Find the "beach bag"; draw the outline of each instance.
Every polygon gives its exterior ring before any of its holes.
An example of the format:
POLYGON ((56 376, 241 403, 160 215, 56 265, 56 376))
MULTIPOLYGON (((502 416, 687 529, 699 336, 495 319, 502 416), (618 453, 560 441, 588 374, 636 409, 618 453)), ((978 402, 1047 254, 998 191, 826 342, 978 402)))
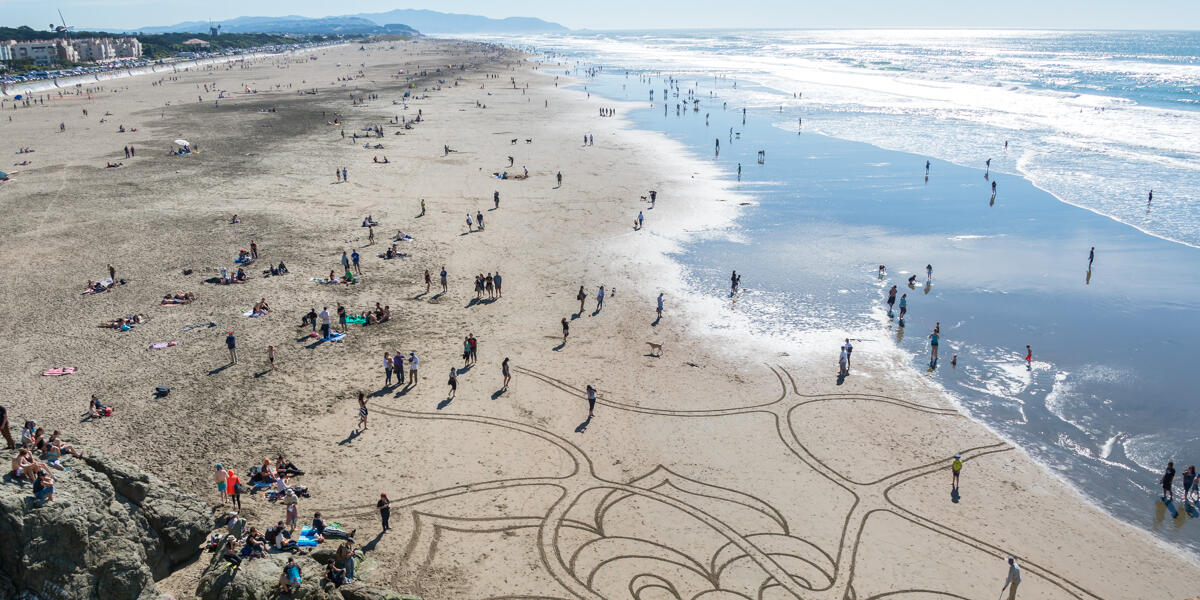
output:
POLYGON ((240 495, 244 493, 244 486, 239 482, 234 484, 234 490, 235 494, 240 495))
POLYGON ((111 416, 113 413, 113 408, 111 407, 105 407, 101 414, 104 416, 111 416))

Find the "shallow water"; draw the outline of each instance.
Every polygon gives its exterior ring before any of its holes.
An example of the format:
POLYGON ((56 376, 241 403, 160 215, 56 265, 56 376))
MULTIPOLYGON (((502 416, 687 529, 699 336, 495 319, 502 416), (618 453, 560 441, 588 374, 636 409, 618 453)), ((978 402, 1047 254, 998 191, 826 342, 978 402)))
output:
MULTIPOLYGON (((735 180, 739 161, 743 170, 738 189, 756 200, 738 219, 733 235, 692 240, 677 254, 695 291, 727 304, 751 333, 774 339, 801 339, 811 330, 857 331, 860 346, 897 347, 909 353, 914 371, 937 381, 973 416, 1011 438, 1110 512, 1196 551, 1194 524, 1178 527, 1154 523, 1157 476, 1169 458, 1184 466, 1200 460, 1200 410, 1193 401, 1191 372, 1200 325, 1190 318, 1200 296, 1198 235, 1200 208, 1178 193, 1121 207, 1118 221, 1105 215, 1107 198, 1077 203, 1075 196, 1142 184, 1137 177, 1122 181, 1122 170, 1153 170, 1180 157, 1200 156, 1194 142, 1171 148, 1162 140, 1116 142, 1138 145, 1138 156, 1117 148, 1078 151, 1081 137, 1068 123, 1052 133, 1038 128, 997 130, 997 108, 977 104, 970 120, 930 111, 905 113, 901 120, 780 93, 780 68, 745 60, 747 34, 658 33, 542 40, 560 59, 605 68, 595 76, 574 68, 592 94, 644 102, 647 108, 625 115, 642 128, 664 131, 735 180), (762 75, 762 84, 708 70, 715 47, 722 56, 742 56, 741 73, 762 75), (886 290, 894 283, 908 296, 908 319, 903 331, 885 312, 886 290), (941 362, 929 370, 927 334, 941 322, 941 362), (677 91, 658 69, 691 60, 677 91), (730 270, 743 274, 743 292, 728 302, 730 270), (983 166, 985 157, 993 158, 991 175, 955 163, 983 166), (1025 343, 1035 352, 1030 369, 1023 362, 1025 343), (1068 139, 1057 147, 1041 141, 1052 134, 1068 139), (1038 188, 1072 190, 1062 200, 1038 188), (1096 261, 1089 274, 1088 248, 1096 246, 1096 261), (934 265, 932 282, 926 287, 924 265, 934 265), (876 144, 814 134, 814 129, 876 144), (915 287, 904 285, 911 273, 919 276, 915 287), (700 102, 688 110, 689 89, 700 102), (664 111, 663 89, 672 94, 664 111), (878 147, 923 151, 920 155, 878 147), (1078 171, 1085 159, 1094 171, 1078 171)), ((880 70, 879 55, 910 56, 900 68, 913 71, 925 59, 924 77, 966 86, 980 83, 966 80, 1024 74, 1023 94, 1073 92, 1106 86, 1101 101, 1156 113, 1147 122, 1188 110, 1188 127, 1200 127, 1200 114, 1186 107, 1198 92, 1197 33, 1164 38, 1182 43, 1176 53, 1154 54, 1154 43, 1118 34, 996 34, 1009 48, 984 61, 967 55, 984 51, 947 32, 897 32, 873 46, 843 31, 842 41, 790 39, 762 51, 768 63, 790 51, 806 60, 845 62, 857 55, 858 70, 880 70), (1131 61, 1164 74, 1142 88, 1128 83, 1136 70, 1123 64, 1131 61), (1083 72, 1073 82, 1049 77, 1044 64, 1083 72), (1118 74, 1101 75, 1100 64, 1118 74)), ((1160 188, 1196 192, 1194 166, 1154 170, 1160 188)), ((730 319, 713 319, 712 327, 730 327, 730 319)), ((752 34, 787 38, 785 31, 752 34)), ((805 32, 819 39, 831 32, 805 32)))

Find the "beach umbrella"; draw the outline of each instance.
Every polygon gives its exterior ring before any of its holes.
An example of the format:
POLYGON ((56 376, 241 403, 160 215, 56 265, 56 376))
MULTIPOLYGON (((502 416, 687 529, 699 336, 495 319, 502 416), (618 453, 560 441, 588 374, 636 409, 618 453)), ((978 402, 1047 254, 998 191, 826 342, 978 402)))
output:
POLYGON ((181 139, 177 139, 173 142, 177 145, 182 146, 186 146, 190 145, 188 141, 186 140, 181 139))

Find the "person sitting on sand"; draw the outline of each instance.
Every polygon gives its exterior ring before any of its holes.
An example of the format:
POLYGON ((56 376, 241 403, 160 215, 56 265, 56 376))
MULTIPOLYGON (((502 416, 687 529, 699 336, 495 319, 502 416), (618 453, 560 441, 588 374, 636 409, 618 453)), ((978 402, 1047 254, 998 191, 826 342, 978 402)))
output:
POLYGON ((244 270, 244 269, 239 267, 235 276, 234 280, 238 283, 244 283, 247 279, 247 275, 244 270))
POLYGON ((195 294, 192 292, 185 292, 181 290, 177 290, 176 292, 167 294, 163 296, 162 304, 187 304, 195 299, 195 294))
POLYGON ((276 467, 277 473, 289 476, 297 476, 305 474, 292 463, 281 454, 277 456, 276 463, 276 467))
POLYGON ((106 168, 115 168, 123 166, 123 163, 113 163, 109 162, 107 163, 106 164, 106 168))
POLYGON ((232 224, 240 224, 241 222, 239 219, 237 214, 234 214, 231 219, 229 223, 232 224))
POLYGON ((374 313, 370 311, 368 311, 361 316, 365 320, 364 323, 366 325, 372 325, 378 323, 378 319, 374 313))
POLYGON ((18 479, 23 478, 33 481, 36 477, 37 473, 47 468, 46 464, 36 460, 31 450, 27 448, 22 448, 13 460, 13 477, 18 479))
POLYGON ((239 250, 238 262, 248 262, 250 256, 250 252, 244 249, 239 250))
POLYGON ((89 413, 92 418, 99 418, 105 416, 110 416, 112 413, 112 408, 103 404, 94 393, 89 402, 89 413))
POLYGON ((354 283, 357 281, 351 271, 347 270, 344 274, 343 279, 342 277, 341 283, 349 284, 354 283))
POLYGON ((315 512, 312 523, 312 527, 318 535, 325 537, 335 537, 353 540, 356 529, 352 530, 348 533, 342 530, 332 526, 328 526, 322 518, 320 512, 315 512))
POLYGON ((288 551, 295 552, 299 548, 297 542, 288 538, 286 532, 283 521, 278 521, 276 526, 272 528, 270 537, 271 537, 275 548, 280 551, 288 551))
POLYGON ((302 323, 298 326, 302 328, 307 325, 311 324, 313 332, 316 328, 317 314, 314 308, 310 308, 310 310, 302 319, 302 323))
POLYGON ((278 266, 271 269, 271 275, 280 275, 288 273, 288 270, 285 264, 281 261, 278 266))
POLYGON ((257 315, 264 315, 270 312, 270 308, 264 297, 259 302, 255 304, 252 310, 252 314, 257 315))

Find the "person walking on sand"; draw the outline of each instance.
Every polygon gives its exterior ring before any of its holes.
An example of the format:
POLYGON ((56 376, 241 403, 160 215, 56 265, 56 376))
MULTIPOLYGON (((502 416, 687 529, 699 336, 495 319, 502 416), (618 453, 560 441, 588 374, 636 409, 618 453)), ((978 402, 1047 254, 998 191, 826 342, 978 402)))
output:
POLYGON ((227 332, 227 336, 225 340, 230 358, 230 365, 237 363, 236 338, 232 330, 227 332))
POLYGON ((227 502, 227 482, 228 474, 221 463, 217 463, 215 466, 214 477, 218 492, 221 498, 222 505, 227 502))
POLYGON ((511 373, 509 365, 509 358, 505 357, 502 362, 501 368, 503 377, 503 383, 501 389, 506 391, 511 380, 511 373))
POLYGON ((448 284, 447 280, 448 276, 444 265, 443 265, 440 272, 440 282, 443 294, 448 292, 448 284))
MULTIPOLYGON (((335 168, 335 175, 337 182, 341 182, 341 170, 337 168, 335 168)), ((343 133, 343 138, 344 136, 344 131, 343 133)))
POLYGON ((961 454, 955 454, 952 463, 952 490, 958 490, 960 474, 963 464, 961 458, 961 454))
POLYGON ((346 167, 342 167, 342 181, 344 182, 348 182, 348 175, 346 167))
POLYGON ((426 285, 426 289, 425 293, 427 294, 430 292, 431 284, 431 276, 430 272, 427 268, 424 273, 424 277, 426 285))
POLYGON ((937 366, 938 356, 939 334, 936 330, 929 335, 930 345, 930 366, 937 366))
POLYGON ((274 372, 275 368, 275 350, 273 345, 269 345, 267 349, 267 355, 269 363, 269 370, 274 372))
POLYGON ((839 377, 844 377, 849 374, 848 361, 848 357, 847 353, 844 348, 839 351, 839 377))
POLYGON ((390 515, 390 501, 385 493, 381 493, 380 498, 377 503, 377 507, 379 511, 382 524, 382 531, 386 532, 390 529, 389 525, 390 515))
POLYGON ((500 194, 498 190, 494 192, 493 197, 495 210, 499 208, 500 200, 500 194))
POLYGON ((602 309, 605 297, 605 288, 602 284, 598 290, 596 297, 596 306, 594 314, 598 314, 602 309))
POLYGON ((373 225, 368 225, 368 235, 369 241, 368 245, 373 245, 375 242, 375 237, 374 232, 373 225))
POLYGON ((577 300, 580 302, 578 314, 582 314, 584 312, 584 308, 585 300, 587 295, 583 288, 585 286, 581 285, 577 294, 577 300))
POLYGON ((1008 600, 1016 600, 1017 596, 1017 589, 1021 581, 1021 571, 1014 557, 1008 557, 1009 571, 1002 590, 1002 596, 1006 587, 1009 591, 1008 600))
POLYGON ((450 367, 450 372, 448 382, 449 387, 450 385, 450 391, 446 399, 453 399, 456 394, 458 380, 457 379, 457 371, 454 367, 450 367))
POLYGON ((591 419, 594 415, 594 409, 597 397, 597 391, 590 383, 586 387, 587 398, 589 407, 588 419, 591 419))
POLYGON ((853 350, 853 346, 848 338, 846 338, 843 348, 846 354, 846 371, 848 375, 851 364, 851 359, 853 350))
POLYGON ((561 321, 562 331, 562 346, 566 344, 569 333, 569 324, 567 319, 564 316, 561 321))
POLYGON ((1032 353, 1030 345, 1026 345, 1027 352, 1025 357, 1025 361, 1027 364, 1027 370, 1031 370, 1032 353))
POLYGON ((474 232, 473 221, 471 215, 467 212, 466 219, 466 223, 468 227, 468 233, 474 232))
POLYGON ((359 418, 358 429, 364 431, 367 429, 367 421, 368 415, 367 400, 365 394, 361 391, 358 392, 359 418))
POLYGON ((644 216, 642 212, 640 210, 637 218, 638 224, 638 228, 639 230, 643 228, 644 216))
POLYGON ((1174 497, 1173 492, 1173 480, 1176 473, 1175 469, 1173 465, 1173 461, 1169 461, 1161 479, 1162 489, 1162 499, 1164 502, 1173 501, 1174 497))
POLYGON ((227 469, 226 480, 226 491, 230 497, 231 505, 236 506, 239 512, 242 508, 240 497, 242 493, 242 486, 240 478, 236 474, 233 468, 227 469))
POLYGON ((418 381, 418 369, 419 361, 417 355, 413 352, 410 351, 409 360, 409 385, 415 386, 418 381))
POLYGON ((562 182, 562 174, 560 170, 556 175, 557 183, 558 186, 561 186, 562 182))
POLYGON ((664 306, 664 297, 663 299, 664 294, 660 292, 657 298, 656 316, 661 319, 662 315, 664 306))

